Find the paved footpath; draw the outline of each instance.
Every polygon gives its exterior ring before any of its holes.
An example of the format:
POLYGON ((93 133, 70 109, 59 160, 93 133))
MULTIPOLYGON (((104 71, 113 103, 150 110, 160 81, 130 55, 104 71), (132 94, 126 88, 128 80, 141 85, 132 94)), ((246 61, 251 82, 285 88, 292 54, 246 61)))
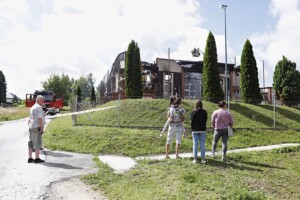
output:
MULTIPOLYGON (((101 155, 97 157, 104 163, 108 165, 113 169, 114 169, 116 173, 123 173, 133 168, 136 164, 136 160, 148 159, 151 160, 160 160, 165 159, 165 156, 166 155, 162 154, 160 155, 140 156, 133 159, 129 157, 122 156, 116 155, 101 155)), ((241 149, 229 150, 227 152, 228 154, 232 153, 245 152, 256 151, 260 151, 276 149, 285 147, 298 146, 300 145, 300 143, 288 143, 284 144, 281 144, 265 146, 255 147, 245 148, 241 149)), ((187 158, 192 157, 192 153, 180 153, 179 155, 183 158, 187 158)), ((175 159, 175 154, 170 154, 170 159, 175 159)), ((212 152, 206 151, 206 155, 209 156, 212 152)), ((216 152, 216 155, 221 155, 221 152, 216 152)))
POLYGON ((94 167, 95 164, 93 160, 94 156, 90 154, 84 154, 56 151, 45 150, 41 152, 41 158, 46 160, 46 163, 37 164, 31 163, 27 163, 28 155, 28 148, 27 146, 28 140, 27 119, 18 120, 9 122, 0 125, 0 200, 21 200, 46 199, 49 187, 52 183, 64 179, 97 172, 97 168, 94 167))

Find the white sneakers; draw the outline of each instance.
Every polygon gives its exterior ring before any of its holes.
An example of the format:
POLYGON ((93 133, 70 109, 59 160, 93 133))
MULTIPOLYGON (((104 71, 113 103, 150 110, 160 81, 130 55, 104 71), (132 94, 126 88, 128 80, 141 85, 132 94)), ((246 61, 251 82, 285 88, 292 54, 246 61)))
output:
MULTIPOLYGON (((204 164, 206 164, 207 161, 203 159, 201 159, 201 163, 204 164)), ((196 158, 195 160, 194 158, 193 163, 197 163, 198 162, 196 158)))
POLYGON ((221 161, 225 162, 226 160, 226 158, 223 154, 221 160, 221 161))

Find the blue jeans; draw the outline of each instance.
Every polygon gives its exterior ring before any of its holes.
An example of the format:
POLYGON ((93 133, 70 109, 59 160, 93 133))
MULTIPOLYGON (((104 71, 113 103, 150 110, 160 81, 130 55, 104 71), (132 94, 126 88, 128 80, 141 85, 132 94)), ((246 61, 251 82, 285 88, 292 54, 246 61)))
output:
POLYGON ((197 158, 198 156, 198 141, 200 140, 201 157, 203 160, 205 157, 205 149, 206 135, 206 131, 198 131, 196 132, 192 132, 193 140, 193 154, 194 158, 197 158))

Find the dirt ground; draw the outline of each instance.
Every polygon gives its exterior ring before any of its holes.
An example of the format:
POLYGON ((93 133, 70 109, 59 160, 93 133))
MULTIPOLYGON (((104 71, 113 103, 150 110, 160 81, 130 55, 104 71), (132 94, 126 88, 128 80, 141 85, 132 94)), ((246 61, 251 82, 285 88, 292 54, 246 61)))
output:
POLYGON ((69 179, 58 182, 52 183, 49 188, 49 191, 44 199, 51 200, 56 200, 60 199, 67 200, 108 200, 108 198, 103 195, 100 191, 96 191, 92 189, 92 187, 88 185, 83 182, 77 177, 75 178, 69 179))

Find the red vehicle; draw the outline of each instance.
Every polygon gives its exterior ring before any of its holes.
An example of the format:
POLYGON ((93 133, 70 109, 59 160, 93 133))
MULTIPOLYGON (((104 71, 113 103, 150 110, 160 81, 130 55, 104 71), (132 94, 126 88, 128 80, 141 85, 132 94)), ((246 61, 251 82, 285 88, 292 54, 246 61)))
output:
POLYGON ((26 107, 31 107, 35 104, 36 100, 36 98, 38 95, 42 95, 44 98, 43 110, 48 114, 55 115, 55 114, 60 112, 60 111, 63 106, 64 101, 63 96, 60 96, 56 95, 51 91, 36 91, 32 94, 26 94, 26 107))

